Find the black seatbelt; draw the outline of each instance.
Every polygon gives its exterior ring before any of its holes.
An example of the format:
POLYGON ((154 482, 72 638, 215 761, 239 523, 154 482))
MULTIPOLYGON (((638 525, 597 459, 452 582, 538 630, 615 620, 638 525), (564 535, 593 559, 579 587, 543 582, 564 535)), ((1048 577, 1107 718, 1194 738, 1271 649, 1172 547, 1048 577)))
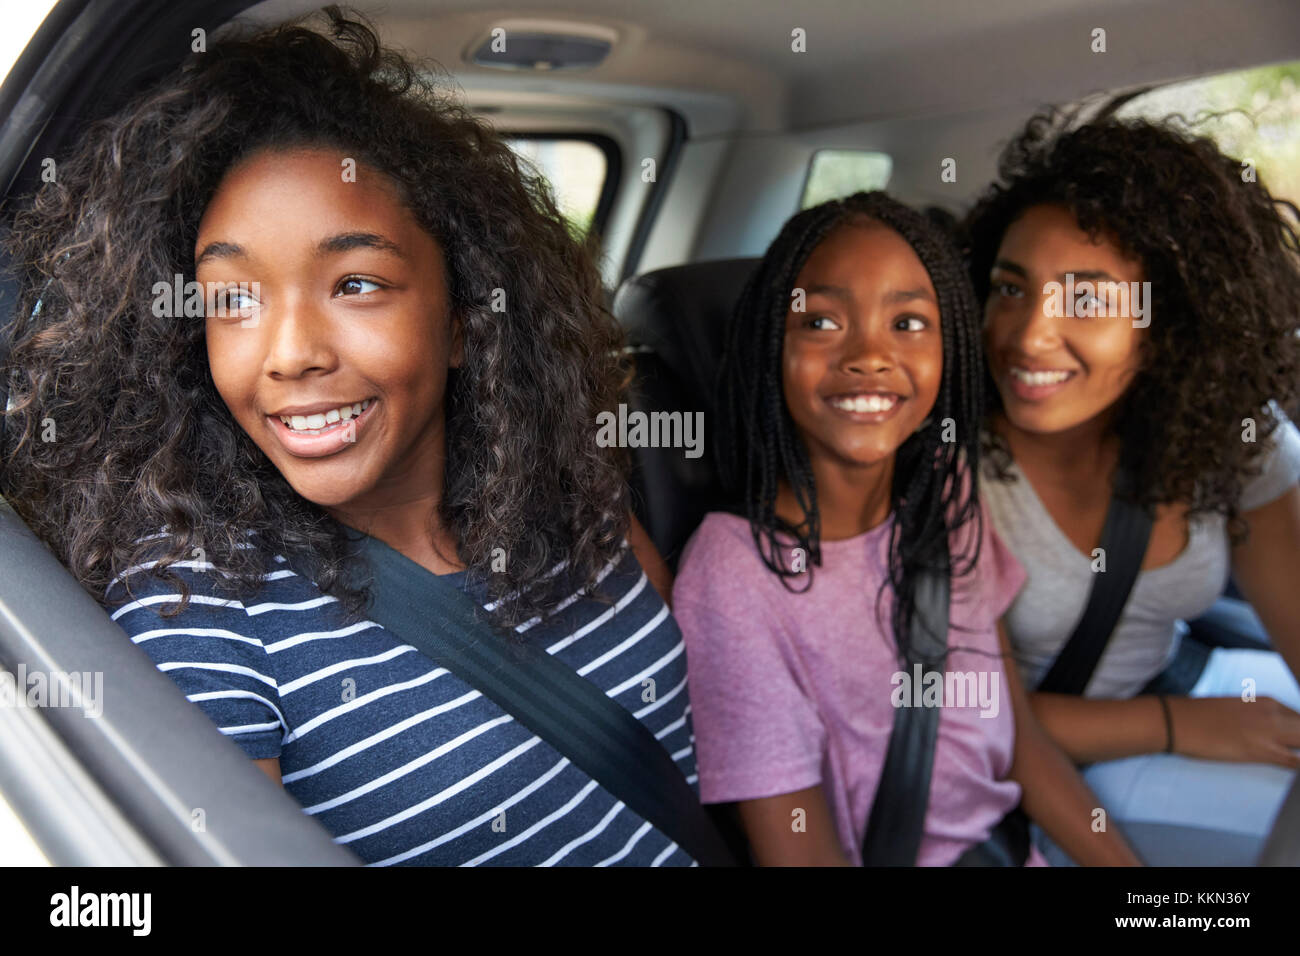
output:
MULTIPOLYGON (((1150 513, 1115 493, 1109 506, 1101 543, 1107 562, 1107 571, 1093 581, 1084 615, 1036 690, 1045 692, 1081 694, 1085 689, 1119 619, 1137 576, 1149 542, 1152 522, 1150 513)), ((1022 865, 1029 852, 1030 837, 1029 818, 1018 806, 994 828, 988 840, 970 848, 956 861, 955 866, 1022 865)), ((1116 474, 1116 482, 1122 491, 1128 480, 1123 471, 1116 474)))
MULTIPOLYGON (((896 708, 886 755, 862 843, 863 866, 914 866, 918 855, 926 816, 941 707, 905 706, 896 708)), ((950 571, 945 570, 920 573, 917 583, 909 653, 905 662, 910 672, 916 662, 937 661, 941 667, 946 658, 950 594, 950 571)))
POLYGON ((359 547, 372 573, 370 618, 469 684, 554 748, 704 866, 735 866, 735 861, 697 797, 668 752, 633 714, 552 655, 528 642, 521 642, 491 627, 480 608, 470 597, 377 539, 366 536, 359 547))
POLYGON ((1030 819, 1019 804, 993 827, 988 839, 967 849, 952 865, 958 867, 978 866, 1015 867, 1023 866, 1029 855, 1031 842, 1030 819))
POLYGON ((1120 617, 1138 574, 1148 546, 1152 527, 1152 517, 1147 510, 1116 494, 1112 497, 1103 530, 1101 543, 1107 569, 1094 575, 1086 608, 1077 626, 1036 688, 1037 692, 1072 694, 1078 695, 1084 692, 1120 617))
MULTIPOLYGON (((881 775, 862 844, 863 866, 915 866, 924 830, 941 707, 897 707, 881 775)), ((907 660, 909 671, 917 661, 937 661, 941 668, 946 661, 951 585, 949 572, 927 571, 918 577, 910 653, 907 660)), ((1030 849, 1030 820, 1018 805, 993 827, 986 841, 970 846, 952 865, 956 866, 1023 866, 1030 849)))

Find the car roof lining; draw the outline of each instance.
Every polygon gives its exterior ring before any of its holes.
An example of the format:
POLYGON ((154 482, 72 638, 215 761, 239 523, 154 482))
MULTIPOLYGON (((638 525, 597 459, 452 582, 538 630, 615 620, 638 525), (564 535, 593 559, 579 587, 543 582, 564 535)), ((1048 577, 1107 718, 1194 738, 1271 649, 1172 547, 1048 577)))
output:
MULTIPOLYGON (((911 0, 906 4, 803 3, 794 8, 785 0, 747 0, 741 17, 733 0, 664 0, 631 8, 618 0, 567 0, 562 18, 613 28, 620 36, 606 62, 583 72, 515 74, 467 63, 463 52, 495 23, 509 17, 552 15, 555 8, 545 0, 516 0, 503 7, 467 10, 462 0, 357 0, 353 6, 374 19, 386 41, 432 58, 454 74, 472 101, 501 86, 559 95, 653 97, 685 115, 694 138, 700 95, 736 103, 736 130, 795 130, 855 120, 867 120, 1068 101, 1099 90, 1175 80, 1293 58, 1300 54, 1300 4, 1276 0, 1036 0, 1027 14, 1024 0, 911 0), (1090 32, 1099 26, 1107 31, 1107 52, 1092 53, 1090 32), (790 51, 792 29, 806 30, 807 53, 790 51)), ((312 11, 314 0, 264 0, 246 13, 254 22, 272 22, 312 11)))

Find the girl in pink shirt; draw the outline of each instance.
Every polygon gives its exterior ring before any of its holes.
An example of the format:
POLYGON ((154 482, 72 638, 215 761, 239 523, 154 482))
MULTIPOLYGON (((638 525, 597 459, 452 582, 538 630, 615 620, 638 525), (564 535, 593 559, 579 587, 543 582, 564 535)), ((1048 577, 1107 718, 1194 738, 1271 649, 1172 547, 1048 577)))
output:
MULTIPOLYGON (((985 839, 1018 804, 1080 863, 1137 863, 1075 770, 1034 721, 1008 655, 1000 620, 1024 580, 1024 571, 992 530, 977 497, 980 385, 978 310, 955 251, 928 219, 877 191, 823 204, 791 218, 766 254, 737 306, 724 359, 720 408, 721 470, 744 515, 710 514, 687 545, 674 591, 674 611, 685 635, 702 799, 709 803, 735 803, 757 863, 857 865, 898 706, 941 706, 929 794, 917 864, 949 865, 985 839), (950 631, 941 687, 906 667, 919 573, 951 566, 950 631)), ((1025 863, 1043 863, 1035 850, 1025 863)))

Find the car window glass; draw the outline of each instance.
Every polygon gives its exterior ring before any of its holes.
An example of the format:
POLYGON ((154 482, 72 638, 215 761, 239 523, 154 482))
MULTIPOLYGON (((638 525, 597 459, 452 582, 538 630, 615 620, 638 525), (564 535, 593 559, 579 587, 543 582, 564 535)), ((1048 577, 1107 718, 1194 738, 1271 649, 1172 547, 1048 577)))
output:
POLYGON ((4 15, 4 29, 0 31, 0 82, 6 76, 49 12, 58 0, 29 0, 29 2, 7 5, 4 15))
POLYGON ((801 202, 801 209, 806 209, 826 201, 845 197, 857 192, 885 189, 892 171, 892 161, 888 155, 880 152, 859 150, 823 149, 813 154, 801 202))
POLYGON ((505 140, 519 157, 531 165, 549 184, 559 209, 572 230, 579 236, 584 236, 591 228, 608 172, 606 157, 600 148, 588 141, 575 139, 510 137, 505 140))
POLYGON ((1300 203, 1300 60, 1286 63, 1221 74, 1165 86, 1134 99, 1118 111, 1118 116, 1162 120, 1175 115, 1181 128, 1212 138, 1224 153, 1242 161, 1242 175, 1259 177, 1274 196, 1300 203))

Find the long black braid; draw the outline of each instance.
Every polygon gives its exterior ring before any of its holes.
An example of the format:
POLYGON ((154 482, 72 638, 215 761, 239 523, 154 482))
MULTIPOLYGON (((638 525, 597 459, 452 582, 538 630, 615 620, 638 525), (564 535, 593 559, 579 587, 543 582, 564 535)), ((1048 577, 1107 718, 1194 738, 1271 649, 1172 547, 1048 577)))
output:
POLYGON ((892 628, 901 659, 911 659, 908 636, 915 607, 915 582, 921 569, 946 569, 955 576, 967 574, 977 563, 983 526, 977 496, 980 415, 982 407, 980 313, 957 250, 934 222, 881 192, 860 193, 802 211, 787 222, 744 289, 729 327, 720 373, 717 429, 720 473, 725 486, 750 523, 754 541, 764 561, 793 593, 811 588, 813 567, 821 565, 820 519, 811 461, 783 399, 782 368, 785 320, 796 278, 814 249, 838 226, 861 220, 875 220, 898 232, 918 255, 936 289, 941 319, 943 362, 941 387, 929 420, 897 450, 891 488, 892 524, 889 545, 889 577, 877 595, 877 615, 886 584, 894 589, 892 628), (780 481, 787 482, 804 517, 796 526, 775 513, 780 481), (974 533, 953 563, 948 537, 973 519, 974 533), (792 568, 784 557, 793 544, 807 554, 807 571, 792 568), (805 586, 796 589, 791 580, 807 575, 805 586))

